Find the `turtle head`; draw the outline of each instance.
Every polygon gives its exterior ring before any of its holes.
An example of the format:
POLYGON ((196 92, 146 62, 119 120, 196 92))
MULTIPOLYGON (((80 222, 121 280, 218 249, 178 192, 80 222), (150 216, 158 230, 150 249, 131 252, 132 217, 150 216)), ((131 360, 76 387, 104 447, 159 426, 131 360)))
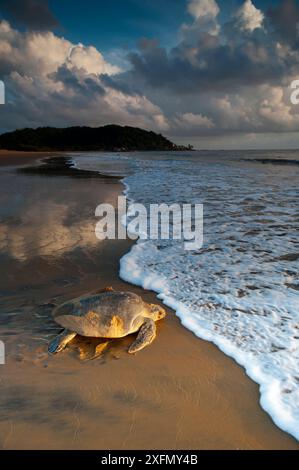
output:
POLYGON ((150 317, 155 321, 158 321, 162 319, 166 316, 166 312, 164 308, 163 309, 160 305, 154 304, 149 304, 150 313, 150 317))

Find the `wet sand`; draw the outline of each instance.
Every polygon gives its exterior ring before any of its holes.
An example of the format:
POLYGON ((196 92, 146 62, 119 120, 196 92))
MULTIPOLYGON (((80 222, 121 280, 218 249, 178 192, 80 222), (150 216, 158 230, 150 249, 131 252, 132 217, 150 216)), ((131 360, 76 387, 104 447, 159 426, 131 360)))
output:
MULTIPOLYGON (((0 338, 6 345, 6 364, 0 366, 0 447, 6 449, 299 449, 298 443, 275 426, 268 415, 260 408, 258 388, 245 374, 243 370, 211 344, 200 340, 182 326, 171 310, 166 318, 158 324, 158 336, 152 345, 134 356, 128 355, 126 351, 133 337, 111 342, 106 351, 99 357, 90 360, 101 340, 76 339, 63 353, 50 357, 47 353, 47 344, 60 330, 50 316, 53 305, 76 296, 107 286, 137 292, 150 302, 157 302, 154 294, 122 282, 118 277, 119 258, 130 249, 131 241, 98 241, 94 234, 96 206, 103 201, 115 204, 123 188, 116 180, 62 176, 47 178, 41 175, 16 173, 14 166, 3 165, 0 171, 0 262, 1 269, 0 300, 0 338)), ((38 157, 34 154, 21 161, 30 164, 38 157)), ((24 156, 15 156, 13 165, 18 165, 24 156)))
POLYGON ((18 151, 18 152, 7 150, 0 150, 0 166, 12 166, 33 163, 46 157, 49 157, 53 155, 58 155, 48 152, 24 152, 18 151))

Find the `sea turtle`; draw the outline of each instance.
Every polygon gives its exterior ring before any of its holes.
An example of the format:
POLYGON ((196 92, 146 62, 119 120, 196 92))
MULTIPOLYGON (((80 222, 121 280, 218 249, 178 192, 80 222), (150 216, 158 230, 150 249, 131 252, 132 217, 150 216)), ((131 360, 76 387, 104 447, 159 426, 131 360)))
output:
POLYGON ((153 342, 156 336, 156 329, 155 322, 165 317, 167 313, 161 306, 144 302, 142 298, 134 293, 128 292, 121 292, 115 291, 111 288, 107 288, 98 293, 82 296, 64 303, 54 309, 53 316, 56 322, 66 329, 52 341, 49 346, 48 351, 53 354, 62 351, 66 346, 77 334, 87 337, 98 337, 110 339, 117 338, 121 338, 133 333, 138 332, 137 337, 128 350, 129 353, 135 353, 153 342))

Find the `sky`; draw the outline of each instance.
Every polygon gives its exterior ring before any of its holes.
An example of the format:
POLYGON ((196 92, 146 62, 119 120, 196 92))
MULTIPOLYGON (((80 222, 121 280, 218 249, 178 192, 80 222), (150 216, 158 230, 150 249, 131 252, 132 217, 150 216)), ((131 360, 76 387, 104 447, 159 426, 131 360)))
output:
POLYGON ((161 133, 179 144, 193 144, 196 148, 213 149, 266 148, 299 148, 299 106, 291 103, 291 82, 299 79, 299 0, 159 0, 0 0, 0 78, 6 87, 6 104, 0 106, 0 132, 26 127, 83 125, 98 126, 111 123, 141 127, 161 133))

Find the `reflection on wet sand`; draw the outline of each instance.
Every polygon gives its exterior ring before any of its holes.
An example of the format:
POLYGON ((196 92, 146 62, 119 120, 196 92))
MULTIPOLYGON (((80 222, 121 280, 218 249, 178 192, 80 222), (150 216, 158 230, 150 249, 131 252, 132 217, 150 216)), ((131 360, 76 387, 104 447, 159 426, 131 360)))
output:
POLYGON ((82 220, 68 224, 70 209, 67 205, 50 202, 44 202, 39 204, 30 211, 26 211, 22 214, 18 225, 13 227, 8 223, 4 223, 0 224, 0 250, 4 251, 12 257, 19 261, 26 261, 35 256, 52 256, 56 257, 61 256, 66 252, 72 251, 76 248, 95 247, 99 242, 96 237, 94 232, 95 224, 93 220, 82 220))

